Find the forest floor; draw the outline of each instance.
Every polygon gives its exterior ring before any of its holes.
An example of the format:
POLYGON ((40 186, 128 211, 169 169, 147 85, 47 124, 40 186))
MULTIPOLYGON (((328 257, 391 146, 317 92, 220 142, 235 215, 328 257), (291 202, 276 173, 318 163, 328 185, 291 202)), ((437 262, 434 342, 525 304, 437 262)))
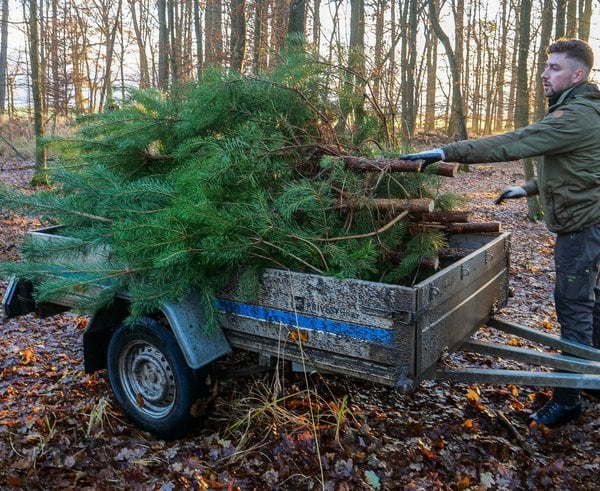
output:
MULTIPOLYGON (((305 376, 278 371, 221 380, 213 414, 187 437, 173 441, 160 440, 128 423, 112 395, 105 370, 91 375, 83 372, 82 334, 87 320, 69 313, 42 320, 31 315, 13 319, 0 317, 0 489, 154 490, 203 489, 217 490, 316 489, 328 490, 507 489, 598 489, 600 482, 600 402, 583 397, 584 413, 576 422, 557 429, 526 425, 528 416, 545 402, 551 394, 550 389, 424 382, 409 394, 383 386, 332 375, 305 376)), ((471 166, 471 171, 446 180, 443 186, 465 196, 478 221, 499 221, 512 236, 510 287, 513 295, 498 317, 558 335, 552 300, 554 275, 552 257, 553 237, 542 224, 526 220, 526 201, 511 201, 495 207, 493 200, 505 185, 524 182, 519 163, 471 166)), ((0 258, 16 259, 24 231, 40 225, 33 220, 0 212, 0 258)), ((11 159, 0 164, 0 180, 12 186, 26 187, 32 172, 27 163, 11 159)), ((510 366, 506 361, 454 354, 450 363, 465 361, 480 366, 510 366)), ((251 356, 235 351, 222 362, 223 367, 255 363, 251 356)), ((484 327, 478 337, 515 344, 519 341, 484 327)), ((0 280, 0 291, 4 293, 6 281, 0 280)))

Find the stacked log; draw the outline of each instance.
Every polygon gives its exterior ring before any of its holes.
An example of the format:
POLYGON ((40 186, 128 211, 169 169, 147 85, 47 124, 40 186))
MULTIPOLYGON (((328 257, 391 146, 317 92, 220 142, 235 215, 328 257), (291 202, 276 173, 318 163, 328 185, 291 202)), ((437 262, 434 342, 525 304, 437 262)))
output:
MULTIPOLYGON (((471 222, 473 214, 470 210, 455 211, 435 210, 434 200, 426 199, 413 199, 409 200, 393 199, 373 199, 361 201, 344 196, 340 190, 339 210, 355 210, 367 207, 373 209, 389 211, 400 214, 393 220, 393 224, 397 223, 400 218, 409 217, 411 226, 423 229, 438 229, 447 235, 472 233, 476 234, 487 233, 498 233, 502 230, 500 222, 471 222)), ((357 172, 424 172, 424 161, 413 161, 398 159, 373 159, 342 155, 343 160, 347 168, 357 172)), ((420 266, 428 270, 437 271, 441 262, 456 261, 470 254, 474 250, 459 248, 448 248, 441 250, 436 257, 421 257, 420 266)), ((427 172, 437 175, 449 177, 454 177, 458 170, 458 164, 438 163, 427 167, 427 172)), ((388 251, 388 259, 396 265, 408 256, 404 251, 388 251)))

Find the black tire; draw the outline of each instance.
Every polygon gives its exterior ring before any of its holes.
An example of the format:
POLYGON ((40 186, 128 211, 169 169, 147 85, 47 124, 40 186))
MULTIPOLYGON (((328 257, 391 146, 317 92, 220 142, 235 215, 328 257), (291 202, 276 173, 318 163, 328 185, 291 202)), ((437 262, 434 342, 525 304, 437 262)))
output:
POLYGON ((134 326, 121 325, 111 338, 108 349, 107 369, 111 386, 118 402, 127 416, 135 425, 164 439, 170 439, 179 437, 190 431, 197 421, 194 408, 197 401, 207 398, 210 391, 211 381, 207 370, 194 371, 187 364, 173 333, 163 325, 153 319, 143 318, 134 326))

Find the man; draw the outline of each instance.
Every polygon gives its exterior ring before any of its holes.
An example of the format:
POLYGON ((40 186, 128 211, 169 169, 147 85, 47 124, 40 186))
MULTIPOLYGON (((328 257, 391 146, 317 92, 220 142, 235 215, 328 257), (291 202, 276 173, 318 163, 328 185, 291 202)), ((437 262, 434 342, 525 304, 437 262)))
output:
MULTIPOLYGON (((562 338, 600 347, 600 292, 596 303, 600 260, 600 92, 596 85, 586 81, 593 65, 593 51, 586 42, 575 39, 560 39, 547 48, 548 57, 542 77, 544 94, 548 99, 549 110, 543 120, 512 132, 475 140, 460 141, 440 148, 401 157, 410 160, 423 160, 425 165, 442 160, 467 164, 511 161, 527 157, 538 157, 537 178, 521 186, 507 187, 496 202, 539 194, 548 230, 556 233, 555 252, 556 281, 554 294, 557 317, 560 324, 562 338)), ((552 427, 571 421, 580 415, 582 406, 578 389, 555 388, 551 400, 531 416, 530 420, 552 427)))

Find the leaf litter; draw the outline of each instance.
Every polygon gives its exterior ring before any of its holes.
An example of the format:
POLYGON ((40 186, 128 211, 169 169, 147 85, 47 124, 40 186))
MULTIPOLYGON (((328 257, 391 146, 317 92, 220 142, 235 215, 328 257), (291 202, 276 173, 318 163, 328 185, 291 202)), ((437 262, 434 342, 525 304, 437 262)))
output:
MULTIPOLYGON (((383 386, 334 375, 299 375, 287 371, 223 379, 212 415, 185 439, 162 441, 128 423, 114 400, 104 371, 89 375, 83 372, 82 335, 86 320, 67 312, 44 320, 30 315, 15 319, 0 318, 0 487, 4 489, 150 490, 203 489, 225 490, 282 489, 364 490, 471 489, 597 489, 600 472, 600 402, 584 397, 584 413, 575 424, 556 429, 527 426, 527 417, 551 396, 550 388, 495 386, 424 382, 415 390, 405 393, 383 386)), ((445 183, 448 189, 465 195, 477 221, 498 221, 512 234, 510 300, 498 317, 555 334, 559 332, 552 301, 554 275, 552 259, 553 237, 542 224, 527 221, 525 201, 512 201, 496 207, 492 201, 505 185, 522 183, 524 174, 519 163, 475 166, 445 183)), ((16 259, 25 230, 41 226, 38 221, 0 213, 0 254, 3 259, 16 259)), ((26 187, 32 167, 16 160, 3 162, 1 180, 11 185, 26 187)), ((526 365, 458 353, 451 355, 448 362, 478 366, 511 367, 526 365)), ((221 371, 255 363, 254 355, 236 351, 218 363, 221 371)), ((530 346, 486 327, 476 334, 482 340, 530 346)), ((4 291, 8 282, 0 279, 0 291, 4 291)))

